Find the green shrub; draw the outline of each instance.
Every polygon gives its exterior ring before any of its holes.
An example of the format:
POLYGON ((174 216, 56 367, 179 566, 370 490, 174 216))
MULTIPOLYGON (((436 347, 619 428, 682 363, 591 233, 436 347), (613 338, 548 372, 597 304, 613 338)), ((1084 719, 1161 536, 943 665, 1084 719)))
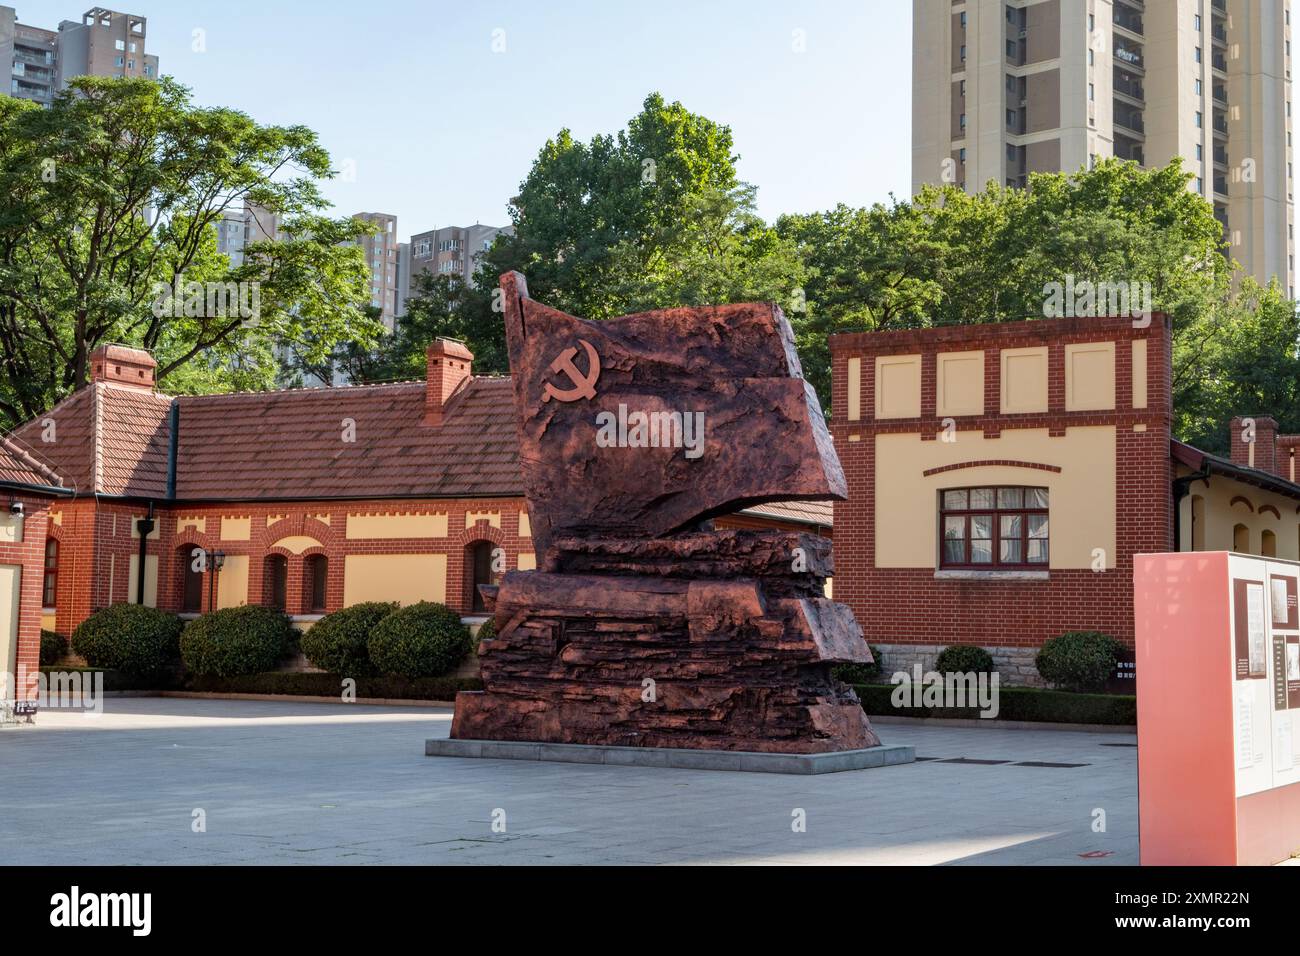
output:
POLYGON ((954 645, 945 648, 937 657, 934 670, 943 674, 958 673, 993 674, 995 670, 993 658, 989 652, 983 648, 975 645, 954 645))
POLYGON ((836 678, 849 684, 868 683, 880 677, 882 670, 883 653, 876 645, 868 645, 873 659, 873 663, 851 663, 835 665, 832 669, 832 675, 836 678))
POLYGON ((375 673, 367 647, 371 633, 380 621, 399 607, 396 603, 365 602, 341 609, 324 616, 300 638, 301 650, 313 665, 332 674, 354 677, 369 676, 375 673))
MULTIPOLYGON (((1131 726, 1136 725, 1136 699, 1134 695, 1074 693, 1038 688, 1014 687, 1000 687, 998 697, 999 709, 996 720, 1131 726)), ((893 703, 894 685, 869 684, 853 686, 867 715, 976 719, 981 715, 978 707, 956 708, 894 707, 893 703)))
POLYGON ((1035 662, 1039 673, 1047 682, 1058 688, 1075 691, 1095 690, 1103 687, 1113 674, 1121 647, 1119 642, 1105 634, 1095 631, 1071 631, 1046 641, 1036 656, 1035 662))
POLYGON ((440 676, 452 669, 469 651, 471 642, 468 629, 461 621, 458 614, 444 605, 430 602, 421 602, 399 609, 382 619, 372 632, 368 645, 370 660, 380 673, 414 678, 440 676))
POLYGON ((194 674, 224 676, 254 673, 271 670, 277 665, 291 643, 289 619, 284 613, 276 609, 255 605, 248 605, 213 611, 187 623, 180 639, 181 655, 187 669, 194 674))
POLYGON ((83 657, 92 668, 114 670, 136 675, 156 672, 175 661, 178 651, 178 640, 182 625, 177 615, 143 605, 122 603, 94 612, 73 631, 71 643, 74 651, 83 657))
MULTIPOLYGON (((270 671, 262 673, 224 677, 192 675, 186 679, 184 689, 188 691, 227 694, 265 694, 327 697, 339 700, 343 691, 341 675, 312 672, 270 671)), ((433 701, 453 701, 460 690, 482 690, 483 683, 477 678, 431 677, 413 679, 394 676, 357 677, 354 690, 358 699, 403 699, 433 701)))
POLYGON ((49 630, 42 629, 40 633, 39 666, 49 666, 55 664, 67 653, 68 647, 67 639, 62 635, 49 630))
POLYGON ((479 628, 473 636, 473 641, 478 642, 495 638, 496 634, 495 621, 495 617, 489 617, 479 628))

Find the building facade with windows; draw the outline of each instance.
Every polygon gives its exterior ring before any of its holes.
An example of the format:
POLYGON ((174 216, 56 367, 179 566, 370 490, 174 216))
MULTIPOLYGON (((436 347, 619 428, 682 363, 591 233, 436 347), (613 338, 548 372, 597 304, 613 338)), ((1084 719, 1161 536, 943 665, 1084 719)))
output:
POLYGON ((144 17, 96 7, 86 11, 79 21, 61 21, 56 31, 18 23, 16 8, 0 5, 0 63, 9 67, 9 82, 4 92, 48 106, 57 92, 66 88, 72 78, 83 75, 158 78, 158 57, 145 52, 147 21, 144 17))
POLYGON ((468 285, 480 266, 480 257, 500 234, 513 234, 513 227, 494 227, 475 224, 467 227, 443 227, 411 236, 405 252, 406 264, 401 270, 405 287, 401 297, 402 304, 417 293, 417 277, 421 272, 436 275, 455 275, 468 285))
POLYGON ((1133 555, 1178 550, 1230 550, 1300 559, 1300 493, 1295 458, 1300 436, 1278 436, 1276 422, 1266 416, 1232 422, 1234 441, 1230 458, 1212 456, 1172 439, 1170 336, 1166 318, 1157 314, 1146 324, 1126 318, 1072 318, 832 336, 834 440, 848 480, 849 500, 835 504, 835 598, 851 605, 870 642, 883 648, 888 671, 930 666, 945 645, 974 644, 988 648, 1010 682, 1036 683, 1033 656, 1044 641, 1070 630, 1100 630, 1133 646, 1133 555))
MULTIPOLYGON (((301 630, 328 612, 363 601, 438 601, 470 617, 484 610, 477 585, 496 582, 502 572, 537 566, 518 460, 514 402, 509 378, 473 376, 471 354, 458 342, 439 339, 428 348, 426 380, 391 384, 200 396, 167 396, 154 388, 155 361, 147 352, 115 345, 91 353, 91 382, 0 442, 0 536, 0 674, 36 668, 41 628, 67 635, 93 611, 121 602, 149 604, 189 616, 246 603, 281 607, 301 630)), ((796 528, 829 534, 829 505, 796 502, 763 504, 717 522, 723 526, 796 528)))
POLYGON ((1078 171, 1111 156, 1159 167, 1180 156, 1193 178, 1190 186, 1214 206, 1232 257, 1264 284, 1275 275, 1286 292, 1295 294, 1290 8, 1288 0, 913 0, 913 185, 954 183, 974 192, 990 181, 1023 188, 1031 172, 1078 171))

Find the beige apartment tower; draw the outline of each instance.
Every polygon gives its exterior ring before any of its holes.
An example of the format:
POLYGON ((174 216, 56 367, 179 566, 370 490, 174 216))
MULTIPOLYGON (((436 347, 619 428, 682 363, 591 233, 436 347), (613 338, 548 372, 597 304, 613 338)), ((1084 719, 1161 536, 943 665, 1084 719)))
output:
POLYGON ((1191 186, 1209 201, 1224 228, 1230 255, 1263 283, 1276 276, 1289 295, 1295 295, 1291 95, 1291 0, 913 0, 913 191, 928 183, 955 183, 973 192, 991 181, 1022 188, 1034 171, 1076 171, 1111 155, 1156 167, 1178 156, 1194 177, 1191 186))

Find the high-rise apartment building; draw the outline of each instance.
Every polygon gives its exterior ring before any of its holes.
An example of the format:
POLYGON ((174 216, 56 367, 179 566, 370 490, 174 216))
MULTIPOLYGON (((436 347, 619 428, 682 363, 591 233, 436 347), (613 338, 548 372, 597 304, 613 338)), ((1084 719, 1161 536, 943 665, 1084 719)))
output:
POLYGON ((358 243, 364 251, 370 274, 371 295, 370 304, 380 310, 382 323, 391 331, 397 314, 398 243, 396 230, 397 218, 392 214, 362 212, 352 217, 377 226, 377 232, 362 236, 358 243))
POLYGON ((1262 282, 1276 276, 1291 296, 1295 293, 1291 93, 1290 0, 913 0, 913 190, 927 183, 955 183, 973 192, 991 181, 1023 188, 1032 171, 1077 171, 1111 155, 1158 167, 1179 156, 1193 176, 1191 187, 1211 202, 1224 229, 1230 255, 1262 282))
POLYGON ((1 91, 48 106, 56 92, 65 88, 73 77, 84 75, 158 78, 158 57, 145 53, 147 18, 96 7, 85 12, 80 21, 62 21, 54 31, 18 23, 15 8, 0 5, 0 70, 8 66, 9 82, 1 91))
POLYGON ((476 224, 468 227, 445 227, 410 236, 408 258, 409 266, 403 269, 406 287, 402 300, 415 294, 416 277, 421 271, 438 275, 455 274, 468 284, 480 267, 480 257, 500 234, 513 235, 513 227, 494 227, 476 224))

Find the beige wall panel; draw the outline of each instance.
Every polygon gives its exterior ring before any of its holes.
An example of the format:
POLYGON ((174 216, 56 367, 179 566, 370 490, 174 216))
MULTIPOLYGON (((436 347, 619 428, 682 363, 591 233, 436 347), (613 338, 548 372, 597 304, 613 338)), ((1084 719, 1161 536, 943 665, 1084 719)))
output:
POLYGON ((220 534, 221 540, 240 541, 246 541, 251 539, 251 517, 234 517, 224 516, 221 519, 220 534))
POLYGON ((1106 410, 1115 408, 1115 342, 1092 343, 1065 345, 1066 411, 1093 410, 1106 410))
POLYGON ((984 413, 984 351, 978 350, 955 353, 939 353, 936 358, 936 408, 938 416, 980 415, 984 413))
POLYGON ((517 569, 523 571, 536 569, 536 557, 534 553, 522 553, 518 556, 517 565, 517 569))
POLYGON ((1019 413, 1044 413, 1048 411, 1048 383, 1049 351, 1047 347, 1026 348, 1002 350, 1000 354, 1001 368, 1001 410, 1002 414, 1019 413))
POLYGON ((958 442, 922 441, 917 434, 882 434, 876 436, 876 491, 875 524, 876 568, 936 568, 938 564, 938 493, 941 489, 985 485, 1018 485, 1049 488, 1050 520, 1050 568, 1091 568, 1094 548, 1105 549, 1109 568, 1115 557, 1116 498, 1115 475, 1116 442, 1114 426, 1069 428, 1063 438, 1050 438, 1046 429, 1004 430, 1000 439, 985 439, 982 434, 962 432, 958 442), (1062 472, 999 466, 979 466, 924 476, 926 469, 978 460, 1018 460, 1058 466, 1062 472))
POLYGON ((347 539, 389 539, 446 537, 448 533, 448 516, 444 513, 434 514, 373 515, 350 514, 347 518, 346 535, 347 539))
POLYGON ((861 416, 861 359, 857 357, 848 358, 847 367, 847 416, 850 421, 860 420, 861 416))
POLYGON ((310 548, 323 547, 317 539, 303 535, 297 535, 282 538, 274 542, 272 547, 282 547, 294 554, 300 554, 310 548))
POLYGON ((1134 408, 1142 409, 1147 408, 1148 398, 1147 353, 1147 341, 1143 339, 1134 339, 1131 344, 1132 382, 1132 404, 1134 408))
POLYGON ((485 511, 481 512, 466 512, 465 521, 465 527, 470 528, 480 520, 487 520, 492 527, 500 529, 501 525, 501 515, 499 511, 485 511))
POLYGON ((344 582, 344 607, 366 601, 397 601, 404 605, 424 600, 442 602, 446 600, 447 555, 443 554, 418 554, 414 555, 349 555, 345 557, 344 582))
MULTIPOLYGON (((158 559, 157 555, 146 555, 145 574, 144 605, 152 607, 157 607, 158 559)), ((129 557, 127 599, 128 603, 136 603, 138 591, 138 576, 139 558, 138 554, 129 557)))
POLYGON ((217 578, 217 607, 221 608, 242 606, 248 603, 249 559, 248 555, 228 555, 217 578))
POLYGON ((919 417, 921 407, 921 355, 907 355, 903 356, 881 356, 876 358, 875 371, 875 418, 882 419, 919 417))

